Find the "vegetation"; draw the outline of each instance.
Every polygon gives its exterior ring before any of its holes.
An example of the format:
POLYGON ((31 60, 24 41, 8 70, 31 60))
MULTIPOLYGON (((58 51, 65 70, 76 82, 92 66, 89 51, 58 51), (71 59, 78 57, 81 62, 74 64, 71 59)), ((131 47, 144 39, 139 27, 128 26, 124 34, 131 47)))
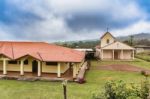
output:
MULTIPOLYGON (((66 42, 58 42, 54 44, 60 45, 65 47, 76 48, 95 48, 98 44, 99 46, 100 40, 92 40, 94 41, 90 40, 92 41, 88 40, 90 41, 80 41, 68 42, 70 41, 66 42)), ((130 37, 130 38, 123 41, 125 43, 131 46, 141 45, 150 46, 150 40, 147 39, 135 40, 133 36, 130 37)))
MULTIPOLYGON (((103 87, 105 86, 105 83, 111 80, 123 80, 125 84, 126 83, 133 83, 140 84, 144 77, 144 76, 139 73, 135 72, 127 72, 115 71, 97 70, 93 69, 93 67, 98 66, 104 66, 108 64, 129 64, 145 68, 150 69, 150 63, 143 60, 137 59, 134 61, 127 61, 129 62, 121 61, 106 61, 102 62, 93 60, 91 63, 91 68, 86 74, 86 82, 85 84, 81 84, 73 83, 69 82, 67 85, 67 95, 68 99, 92 99, 92 94, 97 92, 98 90, 103 91, 103 87)), ((0 80, 0 97, 2 97, 4 99, 63 99, 63 89, 62 82, 44 82, 40 81, 32 82, 21 81, 9 80, 0 80)))
MULTIPOLYGON (((61 42, 57 42, 54 44, 60 45, 65 47, 76 48, 94 48, 98 45, 100 44, 100 40, 98 39, 94 40, 90 40, 80 41, 73 41, 61 42)), ((125 38, 126 39, 121 38, 117 38, 119 39, 125 43, 131 46, 141 45, 150 46, 150 39, 147 39, 147 36, 142 38, 141 40, 141 37, 138 37, 134 35, 131 35, 125 38), (140 39, 137 39, 138 38, 140 39)))
POLYGON ((149 93, 150 88, 149 83, 147 79, 144 79, 146 80, 141 83, 142 84, 130 83, 125 83, 125 82, 121 80, 117 81, 109 81, 105 83, 105 90, 98 94, 94 94, 93 97, 93 99, 148 99, 149 93))
POLYGON ((82 41, 68 42, 58 42, 55 44, 60 45, 65 47, 74 48, 94 48, 101 42, 98 40, 94 40, 92 41, 82 41))
POLYGON ((146 52, 144 52, 136 54, 136 57, 142 59, 146 61, 149 61, 150 63, 150 52, 148 51, 146 52))

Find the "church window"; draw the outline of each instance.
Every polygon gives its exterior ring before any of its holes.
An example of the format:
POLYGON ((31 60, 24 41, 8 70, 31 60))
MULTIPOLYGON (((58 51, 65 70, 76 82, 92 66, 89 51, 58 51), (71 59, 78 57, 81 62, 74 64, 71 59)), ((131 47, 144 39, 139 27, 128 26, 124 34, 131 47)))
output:
POLYGON ((106 42, 107 42, 108 45, 110 42, 110 40, 108 38, 106 42))

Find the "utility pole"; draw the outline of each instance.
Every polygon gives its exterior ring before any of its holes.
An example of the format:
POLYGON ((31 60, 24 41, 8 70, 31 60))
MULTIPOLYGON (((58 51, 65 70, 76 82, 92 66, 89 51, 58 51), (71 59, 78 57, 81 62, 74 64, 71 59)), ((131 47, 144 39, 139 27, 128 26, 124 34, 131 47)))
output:
POLYGON ((130 37, 130 45, 133 46, 133 42, 134 36, 132 34, 130 37))
POLYGON ((107 26, 107 31, 108 33, 109 29, 107 26))

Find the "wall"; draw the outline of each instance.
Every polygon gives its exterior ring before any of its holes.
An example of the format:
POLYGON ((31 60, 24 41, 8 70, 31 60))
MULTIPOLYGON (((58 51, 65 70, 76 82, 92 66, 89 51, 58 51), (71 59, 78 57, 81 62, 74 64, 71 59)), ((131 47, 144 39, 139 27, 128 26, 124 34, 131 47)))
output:
MULTIPOLYGON (((41 72, 42 71, 44 73, 57 73, 57 65, 55 66, 50 65, 46 65, 46 62, 42 62, 41 72)), ((8 64, 8 61, 6 66, 7 70, 8 71, 20 71, 20 68, 19 59, 17 64, 8 64)), ((28 65, 25 65, 24 63, 24 72, 32 72, 32 61, 35 60, 31 57, 28 57, 28 65)), ((65 63, 61 62, 60 64, 61 68, 61 73, 65 73, 69 68, 69 64, 64 62, 65 63)), ((3 70, 3 61, 0 61, 0 70, 3 70)))
POLYGON ((103 50, 103 59, 112 59, 113 57, 112 58, 113 53, 112 55, 112 50, 103 50))
POLYGON ((106 34, 101 40, 101 45, 99 46, 103 47, 107 45, 108 45, 107 43, 107 39, 109 39, 110 43, 109 44, 115 42, 114 41, 114 39, 110 34, 106 34))
POLYGON ((132 51, 126 50, 127 51, 123 51, 124 59, 130 60, 131 58, 132 60, 132 51))
MULTIPOLYGON (((7 66, 6 66, 8 71, 20 71, 20 67, 19 60, 17 64, 8 64, 8 63, 7 61, 7 66)), ((32 62, 34 59, 30 57, 28 57, 28 65, 25 65, 24 63, 24 72, 32 72, 32 62)))
POLYGON ((3 68, 3 63, 4 62, 0 61, 0 69, 2 72, 3 68))
MULTIPOLYGON (((42 72, 45 73, 57 73, 57 65, 52 65, 54 66, 50 65, 46 65, 46 62, 42 62, 42 72)), ((61 73, 64 73, 67 69, 68 71, 69 65, 66 64, 68 63, 60 63, 61 69, 61 73)))

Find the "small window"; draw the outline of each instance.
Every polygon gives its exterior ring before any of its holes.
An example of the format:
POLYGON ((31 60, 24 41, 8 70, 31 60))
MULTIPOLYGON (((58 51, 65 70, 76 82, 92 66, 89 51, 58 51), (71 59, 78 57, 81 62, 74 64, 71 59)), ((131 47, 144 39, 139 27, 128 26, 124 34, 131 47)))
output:
POLYGON ((8 61, 9 64, 17 64, 17 61, 8 61))
POLYGON ((107 38, 107 44, 111 43, 110 42, 109 38, 108 40, 107 38))
POLYGON ((28 65, 28 61, 27 58, 24 62, 25 65, 28 65))
POLYGON ((46 65, 57 65, 57 62, 46 62, 46 65))

